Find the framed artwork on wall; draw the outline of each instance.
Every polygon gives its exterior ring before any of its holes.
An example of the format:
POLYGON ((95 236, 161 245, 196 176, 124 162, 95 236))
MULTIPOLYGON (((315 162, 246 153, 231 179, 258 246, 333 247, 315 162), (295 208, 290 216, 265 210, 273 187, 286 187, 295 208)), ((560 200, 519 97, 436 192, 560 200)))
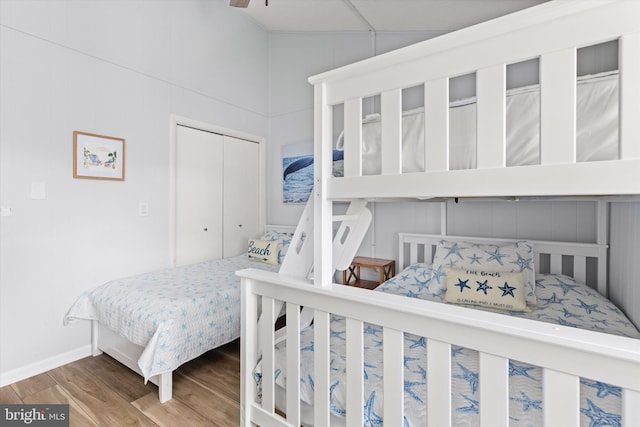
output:
POLYGON ((283 204, 289 204, 306 203, 313 187, 313 180, 314 174, 313 169, 313 145, 311 142, 281 145, 283 178, 283 204))
POLYGON ((123 181, 125 176, 125 139, 88 133, 78 131, 74 131, 73 136, 74 141, 73 158, 73 178, 112 180, 118 180, 123 181))

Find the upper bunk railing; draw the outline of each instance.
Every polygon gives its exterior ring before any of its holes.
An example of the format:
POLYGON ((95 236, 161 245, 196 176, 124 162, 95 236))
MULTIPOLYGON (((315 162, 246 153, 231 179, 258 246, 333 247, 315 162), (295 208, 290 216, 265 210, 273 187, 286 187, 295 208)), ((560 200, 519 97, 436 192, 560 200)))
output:
POLYGON ((637 118, 640 107, 640 1, 553 1, 523 11, 312 77, 309 81, 315 85, 315 146, 317 186, 322 183, 327 199, 412 197, 544 196, 640 194, 640 122, 637 118), (576 61, 578 48, 618 40, 619 58, 619 156, 615 160, 584 162, 576 161, 576 61), (540 89, 540 153, 538 165, 508 166, 506 162, 505 107, 507 65, 528 60, 539 57, 540 89), (475 73, 477 106, 476 165, 475 169, 449 170, 449 82, 452 77, 475 73), (424 89, 424 172, 402 174, 402 90, 422 85, 424 89), (363 99, 380 94, 381 134, 381 170, 379 175, 363 175, 362 144, 363 99), (344 177, 332 177, 330 165, 333 146, 333 106, 344 104, 344 177))

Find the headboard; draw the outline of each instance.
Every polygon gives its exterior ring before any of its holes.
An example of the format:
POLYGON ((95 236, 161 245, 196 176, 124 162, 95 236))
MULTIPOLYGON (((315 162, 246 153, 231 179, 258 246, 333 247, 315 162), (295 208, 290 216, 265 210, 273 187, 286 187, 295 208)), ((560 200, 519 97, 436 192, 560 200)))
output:
POLYGON ((272 231, 283 233, 288 233, 292 234, 296 231, 296 226, 282 225, 277 225, 267 224, 265 227, 265 231, 271 230, 272 231))
MULTIPOLYGON (((607 255, 608 245, 602 244, 527 240, 534 245, 534 260, 536 273, 564 274, 571 277, 596 289, 604 296, 608 296, 607 273, 607 255)), ((478 237, 407 233, 399 233, 399 251, 398 268, 402 269, 417 262, 431 264, 437 244, 444 239, 451 241, 472 241, 481 243, 512 242, 525 239, 484 238, 478 237)))

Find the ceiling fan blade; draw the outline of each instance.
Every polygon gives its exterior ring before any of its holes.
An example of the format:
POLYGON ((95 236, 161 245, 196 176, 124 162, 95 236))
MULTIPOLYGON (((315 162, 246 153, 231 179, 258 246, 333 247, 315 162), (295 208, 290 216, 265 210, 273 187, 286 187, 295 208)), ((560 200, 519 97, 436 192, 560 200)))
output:
POLYGON ((230 0, 230 6, 242 8, 247 8, 250 0, 230 0))

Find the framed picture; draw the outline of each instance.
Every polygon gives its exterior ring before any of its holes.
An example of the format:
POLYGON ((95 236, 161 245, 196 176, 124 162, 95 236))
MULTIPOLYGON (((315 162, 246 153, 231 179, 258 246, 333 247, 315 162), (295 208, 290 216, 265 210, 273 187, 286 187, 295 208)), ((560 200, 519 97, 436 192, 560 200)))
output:
POLYGON ((82 132, 74 131, 73 135, 74 139, 73 162, 73 174, 74 178, 96 179, 109 180, 117 180, 124 181, 125 171, 125 139, 82 132))
POLYGON ((283 204, 306 203, 313 187, 314 168, 313 167, 313 143, 298 143, 292 144, 282 145, 281 150, 282 154, 283 182, 283 204))

